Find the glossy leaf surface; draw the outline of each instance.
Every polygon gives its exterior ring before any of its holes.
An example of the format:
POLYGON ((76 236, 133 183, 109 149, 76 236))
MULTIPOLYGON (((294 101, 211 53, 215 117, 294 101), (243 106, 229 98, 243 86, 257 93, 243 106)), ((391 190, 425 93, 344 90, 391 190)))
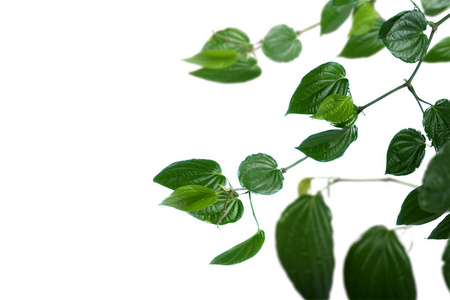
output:
POLYGON ((233 223, 239 220, 242 216, 244 211, 244 207, 242 203, 238 198, 238 194, 234 192, 233 197, 230 196, 227 202, 228 193, 220 193, 217 200, 213 205, 204 208, 200 210, 188 211, 188 214, 202 221, 213 224, 218 225, 224 225, 229 223, 233 223), (225 208, 225 213, 223 217, 221 216, 225 208), (225 207, 225 202, 226 204, 226 210, 225 207))
POLYGON ((344 4, 348 4, 359 1, 360 0, 333 0, 332 3, 333 6, 344 5, 344 4))
POLYGON ((450 37, 445 37, 447 38, 442 39, 429 50, 424 58, 424 62, 434 63, 435 62, 450 62, 450 37))
POLYGON ((299 56, 301 51, 302 47, 301 43, 297 36, 296 32, 291 28, 285 25, 279 25, 270 29, 270 30, 267 34, 263 40, 262 47, 262 51, 266 56, 274 61, 279 62, 288 62, 293 60, 299 56))
POLYGON ((276 246, 279 259, 289 278, 299 293, 306 299, 328 299, 332 283, 334 264, 335 266, 333 251, 333 233, 331 225, 331 213, 324 201, 322 196, 319 192, 316 196, 308 195, 302 195, 294 202, 288 206, 282 214, 276 228, 276 246))
POLYGON ((349 299, 416 299, 416 290, 414 278, 409 258, 403 246, 398 239, 394 231, 389 230, 383 226, 374 226, 364 233, 360 239, 352 245, 346 257, 344 265, 344 276, 345 286, 349 299))
POLYGON ((444 211, 432 213, 425 211, 420 207, 419 203, 419 199, 420 187, 413 190, 408 194, 401 207, 401 210, 397 218, 397 225, 419 225, 427 223, 436 219, 440 217, 444 212, 444 211))
POLYGON ((318 111, 311 118, 325 120, 333 124, 345 123, 349 124, 346 127, 353 125, 354 121, 356 121, 357 113, 354 109, 353 99, 349 96, 345 96, 336 94, 326 97, 320 105, 318 111), (352 122, 348 123, 348 120, 352 120, 352 122))
POLYGON ((447 215, 437 226, 431 233, 428 239, 449 239, 450 237, 450 215, 447 215))
POLYGON ((425 14, 429 16, 434 16, 439 14, 444 11, 450 7, 450 0, 422 0, 421 2, 424 9, 425 14))
POLYGON ((353 21, 352 26, 350 30, 349 35, 359 35, 364 34, 370 31, 373 27, 376 19, 378 15, 377 11, 376 11, 372 2, 363 1, 358 4, 353 15, 353 21))
POLYGON ((232 50, 241 55, 247 54, 253 50, 253 46, 250 44, 250 40, 248 36, 242 31, 236 28, 226 28, 226 29, 215 32, 202 48, 202 52, 205 52, 213 50, 222 50, 227 49, 232 50))
POLYGON ((444 279, 448 289, 450 290, 450 240, 448 240, 443 254, 442 259, 444 262, 444 264, 442 270, 444 279))
POLYGON ((450 141, 450 101, 446 99, 442 99, 434 103, 436 104, 427 108, 423 116, 423 125, 428 138, 432 141, 432 145, 438 150, 445 144, 450 141))
POLYGON ((377 39, 378 35, 380 29, 382 24, 384 23, 384 19, 377 17, 372 28, 369 32, 359 35, 352 35, 348 40, 344 47, 339 56, 347 58, 359 58, 372 56, 384 48, 383 42, 379 39, 377 39))
POLYGON ((224 68, 230 66, 236 62, 238 58, 238 54, 234 50, 226 49, 221 50, 212 50, 206 51, 199 53, 192 57, 185 59, 185 61, 191 63, 199 65, 206 68, 210 68, 217 69, 224 68))
POLYGON ((336 30, 347 20, 351 13, 355 5, 350 5, 332 6, 332 0, 329 0, 325 5, 322 10, 321 15, 321 19, 320 23, 321 29, 321 35, 330 33, 336 30))
POLYGON ((164 200, 160 205, 169 206, 183 211, 200 210, 213 204, 217 201, 218 197, 217 192, 209 188, 203 186, 193 185, 190 185, 176 188, 171 195, 164 200))

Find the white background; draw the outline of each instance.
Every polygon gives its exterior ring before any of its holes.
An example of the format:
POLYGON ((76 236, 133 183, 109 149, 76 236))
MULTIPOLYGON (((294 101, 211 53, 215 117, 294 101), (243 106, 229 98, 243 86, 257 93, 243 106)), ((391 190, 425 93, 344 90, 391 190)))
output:
MULTIPOLYGON (((402 83, 412 72, 415 66, 401 62, 385 50, 370 59, 348 60, 336 56, 344 46, 350 24, 349 20, 338 32, 320 37, 318 28, 302 35, 303 50, 299 59, 287 64, 272 63, 258 50, 257 57, 263 72, 261 77, 245 84, 223 85, 198 79, 187 74, 197 67, 181 60, 198 52, 213 31, 235 26, 246 32, 254 43, 259 42, 272 26, 284 23, 298 30, 318 22, 325 1, 200 1, 106 1, 1 1, 0 11, 0 299, 228 299, 300 299, 277 261, 274 240, 274 227, 283 209, 296 198, 296 185, 303 177, 336 176, 351 178, 383 178, 387 146, 394 134, 405 127, 421 129, 421 113, 413 97, 404 89, 367 110, 358 120, 359 138, 341 159, 324 164, 309 160, 286 173, 284 190, 272 196, 255 196, 253 200, 261 228, 266 231, 266 242, 259 255, 242 264, 229 267, 208 265, 213 257, 253 235, 256 230, 247 199, 243 197, 246 212, 239 222, 217 228, 169 207, 157 206, 171 191, 152 182, 154 176, 172 162, 194 158, 215 159, 234 186, 238 185, 236 170, 246 155, 262 152, 273 156, 283 168, 304 156, 295 148, 306 136, 330 128, 326 123, 298 115, 284 116, 291 96, 303 76, 318 65, 333 59, 346 68, 355 104, 363 105, 402 83)), ((381 224, 394 228, 398 211, 410 188, 391 183, 343 184, 334 185, 326 201, 333 211, 336 264, 332 299, 345 299, 342 278, 342 263, 349 245, 371 226, 381 224)), ((421 299, 445 299, 449 296, 440 272, 444 242, 425 240, 437 222, 422 227, 398 231, 410 254, 421 299)), ((431 103, 448 96, 448 78, 444 77, 448 64, 424 65, 414 81, 417 93, 431 103)), ((413 9, 409 0, 393 1, 379 0, 376 6, 385 20, 403 10, 413 9)), ((426 163, 416 173, 401 179, 419 185, 426 163)), ((436 36, 436 41, 450 34, 450 24, 444 24, 436 36)), ((313 188, 322 188, 326 182, 316 181, 313 188)), ((434 151, 428 148, 426 162, 434 151)))

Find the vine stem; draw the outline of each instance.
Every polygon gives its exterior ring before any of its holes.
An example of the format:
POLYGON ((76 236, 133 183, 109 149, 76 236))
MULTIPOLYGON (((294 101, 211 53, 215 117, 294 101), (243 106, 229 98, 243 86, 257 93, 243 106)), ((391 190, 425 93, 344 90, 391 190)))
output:
POLYGON ((251 197, 251 192, 248 193, 249 199, 249 200, 252 211, 254 219, 257 225, 258 230, 260 230, 259 224, 257 219, 256 216, 253 205, 251 197))
POLYGON ((360 106, 358 110, 358 114, 360 113, 367 108, 385 98, 395 92, 407 86, 407 85, 405 82, 397 87, 391 90, 379 97, 367 104, 363 106, 360 106))
POLYGON ((296 35, 299 36, 305 32, 306 32, 315 28, 316 27, 318 27, 321 23, 319 22, 317 23, 312 25, 302 30, 300 30, 296 31, 296 35))
POLYGON ((329 181, 325 189, 329 188, 332 185, 339 182, 391 182, 411 187, 416 188, 419 186, 413 184, 396 179, 391 177, 379 178, 371 178, 361 179, 345 178, 341 178, 337 177, 333 178, 326 177, 321 179, 325 179, 329 180, 329 181))
POLYGON ((448 19, 450 18, 450 13, 448 14, 443 18, 439 21, 435 23, 435 27, 437 30, 437 26, 438 27, 444 22, 448 19))
POLYGON ((302 162, 308 158, 306 155, 305 157, 288 166, 289 167, 282 168, 280 169, 283 175, 285 173, 290 169, 294 167, 302 162))

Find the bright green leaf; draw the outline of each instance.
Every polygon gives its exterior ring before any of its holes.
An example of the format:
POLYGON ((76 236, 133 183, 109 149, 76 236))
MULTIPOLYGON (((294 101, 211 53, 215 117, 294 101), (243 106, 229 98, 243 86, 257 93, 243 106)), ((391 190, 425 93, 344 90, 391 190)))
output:
POLYGON ((389 230, 383 226, 374 226, 364 233, 360 239, 352 245, 346 257, 344 265, 344 278, 345 286, 349 299, 401 299, 405 300, 410 299, 416 299, 416 289, 413 272, 409 258, 403 246, 398 239, 395 232, 389 230))
POLYGON ((333 6, 337 6, 341 5, 348 4, 359 1, 360 0, 333 0, 332 3, 333 6))
POLYGON ((437 226, 431 233, 428 239, 449 239, 450 237, 450 215, 447 215, 437 226))
POLYGON ((428 138, 432 141, 432 145, 438 150, 445 144, 450 141, 450 101, 446 99, 441 99, 432 106, 426 109, 423 116, 423 125, 428 138))
POLYGON ((170 206, 180 210, 186 211, 199 210, 214 204, 218 198, 217 192, 209 188, 203 186, 195 185, 190 185, 176 188, 172 194, 163 201, 160 205, 170 206))
POLYGON ((450 0, 422 0, 422 6, 424 9, 425 14, 429 16, 434 16, 439 14, 444 11, 448 8, 450 7, 450 0))
POLYGON ((277 163, 271 156, 260 153, 259 154, 249 155, 240 165, 238 171, 238 177, 241 185, 250 191, 258 194, 269 195, 278 192, 282 187, 284 178, 281 171, 278 167, 277 163))
POLYGON ((265 239, 265 234, 263 230, 258 230, 256 234, 250 238, 214 258, 209 264, 224 265, 231 265, 240 263, 249 259, 256 255, 259 251, 264 243, 265 239))
POLYGON ((325 120, 334 124, 346 123, 347 127, 352 126, 357 117, 357 113, 354 109, 353 99, 349 96, 345 96, 336 94, 326 97, 320 105, 318 111, 311 118, 325 120), (351 120, 354 122, 349 124, 347 120, 351 120))
POLYGON ((352 26, 349 33, 349 36, 355 35, 359 35, 367 33, 374 27, 375 21, 378 15, 377 11, 376 11, 372 2, 362 1, 361 4, 357 6, 353 15, 353 21, 352 26))
POLYGON ((420 165, 425 155, 426 141, 425 136, 415 129, 410 128, 408 129, 403 129, 394 136, 389 145, 387 153, 386 166, 386 174, 399 175, 407 175, 415 171, 420 165))
POLYGON ((248 36, 242 31, 236 28, 229 28, 215 32, 202 48, 202 52, 206 52, 212 50, 223 50, 225 49, 232 50, 241 55, 249 53, 253 50, 253 46, 250 44, 250 40, 248 36))
POLYGON ((383 42, 377 38, 381 26, 384 22, 384 19, 377 17, 375 21, 374 25, 370 31, 364 34, 351 36, 344 47, 339 56, 347 58, 356 58, 367 57, 371 56, 375 54, 379 51, 384 48, 383 42))
POLYGON ((303 141, 297 149, 304 153, 306 155, 318 161, 324 162, 336 159, 342 156, 351 143, 357 139, 357 127, 355 126, 334 130, 330 130, 312 135, 303 141))
POLYGON ((447 37, 441 40, 429 50, 428 51, 423 61, 426 62, 432 63, 437 62, 450 62, 450 37, 447 37))
POLYGON ((427 223, 436 219, 440 217, 444 212, 444 211, 433 213, 428 212, 423 210, 419 205, 419 199, 420 187, 413 190, 408 194, 401 207, 401 210, 397 218, 397 225, 419 225, 427 223))
POLYGON ((308 194, 310 189, 311 185, 312 178, 304 178, 299 182, 297 190, 298 190, 298 196, 300 196, 308 194))
POLYGON ((448 289, 450 290, 450 240, 448 240, 443 254, 442 259, 444 262, 444 264, 442 270, 444 278, 445 281, 448 289))
POLYGON ((335 94, 347 95, 349 82, 345 77, 345 69, 340 64, 333 62, 328 62, 314 69, 304 76, 295 91, 291 99, 287 113, 306 114, 312 114, 316 113, 321 103, 327 96, 335 94))
POLYGON ((322 9, 320 27, 321 25, 321 35, 330 33, 338 29, 349 17, 351 12, 355 5, 332 6, 332 0, 329 0, 322 9))
POLYGON ((212 50, 199 53, 192 57, 185 59, 185 61, 191 63, 199 65, 203 67, 208 68, 218 69, 228 67, 235 63, 238 58, 238 54, 234 50, 226 49, 221 50, 212 50))
POLYGON ((306 299, 328 299, 332 283, 334 264, 335 266, 333 251, 333 233, 331 223, 331 213, 324 201, 322 196, 319 192, 316 196, 308 195, 302 195, 294 202, 288 206, 282 214, 277 224, 276 233, 276 246, 279 259, 289 278, 299 293, 306 299))
POLYGON ((300 40, 298 40, 296 32, 291 28, 285 25, 279 25, 270 29, 270 30, 267 34, 263 40, 262 47, 262 51, 266 56, 274 61, 279 62, 288 62, 293 60, 299 56, 302 49, 302 46, 300 40))

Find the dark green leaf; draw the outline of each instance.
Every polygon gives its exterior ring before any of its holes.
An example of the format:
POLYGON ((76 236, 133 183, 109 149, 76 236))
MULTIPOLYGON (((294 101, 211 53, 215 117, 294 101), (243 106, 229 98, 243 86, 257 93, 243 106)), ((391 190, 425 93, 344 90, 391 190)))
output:
POLYGON ((266 56, 274 61, 279 62, 288 62, 293 60, 299 56, 302 49, 301 41, 297 39, 297 35, 295 31, 291 28, 285 25, 279 25, 270 29, 270 30, 265 37, 262 44, 262 51, 266 56))
POLYGON ((437 226, 431 233, 428 239, 449 239, 450 237, 450 215, 447 215, 437 226))
POLYGON ((423 210, 419 205, 419 200, 420 186, 411 191, 407 196, 402 205, 401 210, 398 216, 397 221, 397 225, 419 225, 427 223, 436 219, 440 217, 444 212, 444 211, 433 213, 428 212, 423 210))
POLYGON ((355 126, 345 128, 336 130, 330 130, 309 136, 308 138, 303 141, 297 149, 301 151, 306 155, 318 161, 324 162, 336 159, 342 156, 350 144, 357 139, 357 127, 355 126))
POLYGON ((351 12, 355 5, 332 6, 332 0, 329 0, 325 5, 322 10, 321 17, 321 23, 320 21, 321 29, 321 35, 330 33, 338 29, 349 17, 351 12))
POLYGON ((439 14, 444 11, 448 8, 450 7, 450 0, 422 0, 422 6, 424 9, 425 14, 429 16, 434 16, 439 14))
POLYGON ((332 3, 333 6, 335 6, 347 4, 359 1, 360 0, 333 0, 332 3))
POLYGON ((441 148, 441 149, 431 160, 428 165, 423 178, 423 184, 419 196, 419 205, 425 210, 431 212, 437 212, 450 209, 450 142, 441 148))
POLYGON ((202 49, 202 52, 213 50, 220 50, 227 49, 232 50, 236 52, 241 55, 247 54, 253 50, 253 46, 250 44, 250 40, 248 36, 242 31, 238 29, 234 28, 228 28, 223 30, 213 33, 212 37, 206 42, 202 49))
POLYGON ((217 192, 213 190, 203 186, 195 185, 190 185, 176 188, 172 194, 163 201, 160 205, 170 206, 180 210, 186 211, 199 210, 214 204, 218 198, 217 192))
POLYGON ((204 208, 200 210, 192 211, 187 212, 192 216, 200 220, 213 224, 220 225, 224 225, 229 223, 233 223, 239 220, 243 216, 244 208, 242 202, 237 198, 238 194, 234 192, 233 197, 229 197, 227 202, 228 193, 220 193, 217 200, 213 205, 204 208), (223 216, 221 215, 225 209, 225 213, 223 216))
POLYGON ((416 290, 413 272, 409 258, 403 246, 398 239, 394 231, 389 230, 383 226, 374 226, 364 233, 360 239, 352 245, 346 257, 344 265, 344 276, 345 286, 349 299, 416 299, 416 290))
POLYGON ((171 189, 175 189, 187 185, 201 185, 216 190, 221 190, 220 185, 226 185, 226 178, 222 174, 221 166, 215 161, 203 159, 192 159, 190 160, 180 161, 171 164, 154 177, 153 181, 166 187, 171 189))
POLYGON ((378 38, 380 38, 391 53, 396 57, 406 62, 411 63, 417 62, 419 60, 425 55, 429 44, 428 37, 423 32, 427 26, 427 21, 423 13, 417 10, 402 12, 384 23, 381 28, 378 38))
POLYGON ((361 35, 367 33, 374 27, 375 21, 378 15, 377 11, 376 11, 372 2, 363 1, 357 4, 359 4, 355 10, 353 17, 353 21, 352 26, 349 33, 349 36, 356 35, 361 35))
POLYGON ((276 228, 276 245, 279 259, 285 271, 297 290, 306 299, 328 299, 332 283, 334 266, 333 243, 331 220, 331 213, 324 201, 322 196, 319 192, 316 196, 308 195, 302 195, 294 202, 288 206, 282 214, 276 228))
POLYGON ((265 239, 265 234, 263 230, 258 230, 256 234, 250 238, 214 258, 209 264, 224 265, 231 265, 240 263, 249 259, 256 255, 259 251, 264 243, 265 239))
POLYGON ((448 289, 450 290, 450 240, 448 240, 447 243, 442 259, 444 262, 443 268, 442 268, 444 279, 446 283, 448 289))
POLYGON ((450 37, 447 37, 441 40, 429 50, 424 58, 424 61, 427 62, 431 63, 438 62, 449 62, 450 60, 450 37))
POLYGON ((267 195, 276 193, 282 188, 284 179, 281 170, 277 168, 278 166, 276 161, 270 156, 265 154, 259 153, 260 154, 249 155, 240 165, 238 171, 238 177, 241 185, 251 192, 267 195))
POLYGON ((425 155, 426 139, 419 131, 411 128, 407 129, 403 129, 394 136, 389 145, 387 153, 386 174, 399 175, 407 175, 415 171, 415 169, 419 167, 425 155))
POLYGON ((438 150, 445 144, 450 141, 450 101, 446 99, 442 99, 434 103, 436 104, 427 108, 423 116, 423 125, 428 138, 432 141, 432 145, 438 150))
POLYGON ((312 118, 325 120, 330 122, 333 124, 337 124, 344 123, 349 124, 346 127, 353 125, 357 118, 357 113, 354 109, 353 99, 349 96, 345 96, 336 94, 326 97, 320 105, 318 110, 312 117, 312 118), (349 119, 353 122, 348 122, 349 119))
POLYGON ((347 42, 339 56, 347 58, 355 58, 368 57, 373 55, 379 51, 384 48, 383 42, 377 38, 380 28, 384 21, 383 19, 378 17, 375 21, 374 25, 370 31, 364 34, 360 35, 354 35, 349 38, 347 42))
POLYGON ((291 99, 287 113, 308 114, 312 114, 316 113, 321 103, 327 96, 335 94, 347 95, 349 82, 345 77, 345 69, 340 64, 333 62, 328 62, 314 69, 304 76, 295 91, 291 99))
POLYGON ((226 68, 218 69, 214 69, 204 68, 191 72, 190 74, 197 77, 208 80, 221 83, 239 83, 248 81, 256 78, 260 76, 262 72, 260 67, 257 65, 257 61, 252 57, 244 58, 246 57, 242 56, 234 64, 226 68))
POLYGON ((236 62, 238 58, 238 54, 234 50, 225 49, 221 50, 212 50, 201 52, 192 57, 185 59, 185 61, 191 63, 199 65, 208 68, 214 68, 212 69, 229 67, 236 62))

